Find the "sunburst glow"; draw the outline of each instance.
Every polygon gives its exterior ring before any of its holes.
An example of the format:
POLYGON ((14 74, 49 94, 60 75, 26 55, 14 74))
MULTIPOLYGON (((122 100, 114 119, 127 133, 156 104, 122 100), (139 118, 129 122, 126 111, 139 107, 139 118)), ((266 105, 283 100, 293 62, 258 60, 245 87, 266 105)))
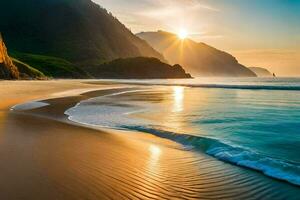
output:
POLYGON ((186 39, 188 35, 188 34, 187 30, 183 29, 181 29, 178 33, 178 37, 182 40, 186 39))

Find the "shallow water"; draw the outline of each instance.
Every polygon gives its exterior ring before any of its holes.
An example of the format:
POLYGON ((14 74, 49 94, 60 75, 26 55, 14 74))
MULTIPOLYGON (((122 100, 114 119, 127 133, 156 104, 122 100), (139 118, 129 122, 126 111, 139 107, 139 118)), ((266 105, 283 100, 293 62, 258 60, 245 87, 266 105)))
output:
POLYGON ((137 130, 179 142, 189 150, 202 151, 220 160, 241 166, 257 170, 268 176, 286 181, 296 185, 300 185, 300 157, 298 151, 300 147, 300 79, 290 79, 286 78, 278 79, 250 79, 211 79, 138 81, 134 80, 130 83, 145 85, 134 91, 126 92, 90 99, 82 102, 75 107, 70 109, 66 112, 71 120, 82 123, 113 128, 137 130))

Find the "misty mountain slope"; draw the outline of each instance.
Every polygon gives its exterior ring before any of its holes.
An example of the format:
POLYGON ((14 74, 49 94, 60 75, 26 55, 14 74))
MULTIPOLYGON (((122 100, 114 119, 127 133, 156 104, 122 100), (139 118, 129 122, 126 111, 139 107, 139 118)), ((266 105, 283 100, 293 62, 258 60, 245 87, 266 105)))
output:
POLYGON ((219 50, 203 43, 198 43, 190 39, 180 40, 178 39, 177 35, 170 33, 162 31, 156 32, 143 32, 136 35, 147 41, 153 48, 162 53, 165 58, 172 64, 178 63, 184 66, 186 70, 194 76, 214 76, 237 77, 254 77, 257 75, 246 67, 238 63, 238 61, 231 55, 225 52, 219 50))
POLYGON ((28 0, 24 1, 16 0, 0 1, 0 7, 6 9, 1 9, 0 16, 0 30, 6 38, 7 45, 11 51, 50 56, 66 59, 66 60, 79 65, 98 64, 102 62, 111 60, 122 57, 134 57, 138 56, 155 57, 163 60, 162 56, 145 42, 133 34, 122 24, 114 17, 104 9, 90 0, 28 0))
POLYGON ((258 77, 272 77, 273 75, 270 71, 264 68, 260 67, 249 67, 249 69, 255 73, 258 77))

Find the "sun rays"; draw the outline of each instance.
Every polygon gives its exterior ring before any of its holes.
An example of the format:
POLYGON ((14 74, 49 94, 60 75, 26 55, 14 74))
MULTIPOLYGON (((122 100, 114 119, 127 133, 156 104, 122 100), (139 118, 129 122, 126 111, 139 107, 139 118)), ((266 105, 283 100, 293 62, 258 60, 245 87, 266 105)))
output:
POLYGON ((185 29, 180 29, 177 35, 179 39, 184 40, 188 37, 188 31, 185 29))

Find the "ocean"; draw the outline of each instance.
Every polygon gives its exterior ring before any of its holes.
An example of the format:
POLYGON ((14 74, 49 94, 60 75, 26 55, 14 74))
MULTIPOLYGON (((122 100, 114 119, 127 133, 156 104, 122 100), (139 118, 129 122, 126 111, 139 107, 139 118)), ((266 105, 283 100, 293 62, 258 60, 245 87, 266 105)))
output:
POLYGON ((206 154, 224 162, 240 167, 248 168, 260 172, 262 176, 266 176, 285 181, 291 184, 300 186, 300 78, 241 78, 237 79, 229 78, 224 79, 218 78, 198 78, 187 80, 125 80, 117 82, 132 84, 128 91, 101 96, 83 101, 66 111, 70 120, 87 125, 117 129, 139 131, 174 141, 181 144, 186 151, 197 151, 206 154))

